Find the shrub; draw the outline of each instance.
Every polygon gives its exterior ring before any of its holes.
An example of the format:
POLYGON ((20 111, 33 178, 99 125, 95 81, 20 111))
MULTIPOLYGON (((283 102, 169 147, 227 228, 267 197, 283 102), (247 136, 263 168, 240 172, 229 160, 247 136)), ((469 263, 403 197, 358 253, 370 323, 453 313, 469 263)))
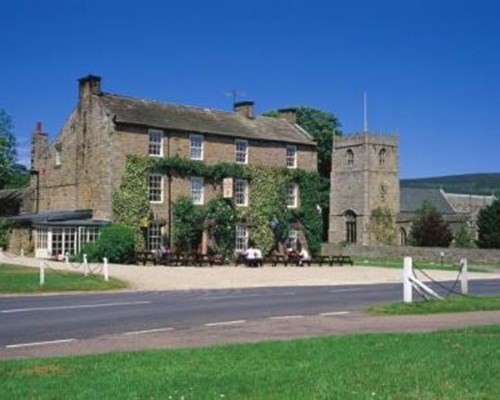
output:
POLYGON ((453 239, 453 236, 448 224, 437 210, 432 203, 425 201, 422 205, 416 212, 415 218, 413 220, 410 235, 410 243, 415 246, 438 247, 448 247, 453 239))
POLYGON ((103 228, 100 233, 99 237, 95 244, 97 248, 97 254, 101 261, 103 257, 107 257, 109 262, 116 263, 123 263, 130 262, 134 255, 135 238, 133 229, 127 226, 118 224, 114 224, 103 228))
POLYGON ((177 252, 195 252, 201 241, 203 226, 203 212, 193 204, 191 198, 185 197, 180 197, 174 204, 173 208, 174 222, 174 242, 177 252))
POLYGON ((480 210, 477 221, 478 231, 478 239, 477 243, 480 248, 500 248, 500 199, 496 199, 491 205, 480 210))
POLYGON ((209 234, 214 243, 213 244, 214 250, 222 256, 224 260, 228 260, 232 255, 235 245, 235 234, 236 212, 234 205, 232 201, 221 197, 217 197, 208 202, 205 216, 209 234))
POLYGON ((0 218, 0 247, 4 249, 8 247, 10 232, 10 224, 6 219, 0 218))

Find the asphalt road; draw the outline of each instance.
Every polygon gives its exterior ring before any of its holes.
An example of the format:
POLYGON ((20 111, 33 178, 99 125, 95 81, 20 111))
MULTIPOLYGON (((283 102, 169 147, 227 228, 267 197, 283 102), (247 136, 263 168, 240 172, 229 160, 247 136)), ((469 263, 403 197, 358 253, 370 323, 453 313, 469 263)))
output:
MULTIPOLYGON (((139 292, 127 292, 51 295, 0 297, 0 346, 5 348, 35 344, 40 342, 88 339, 106 335, 139 333, 143 331, 155 330, 159 332, 189 328, 197 326, 228 325, 244 320, 292 318, 322 315, 334 315, 361 310, 368 305, 402 300, 402 284, 374 284, 372 285, 288 287, 272 288, 139 292)), ((469 282, 469 289, 471 294, 500 295, 500 280, 478 280, 469 282)))

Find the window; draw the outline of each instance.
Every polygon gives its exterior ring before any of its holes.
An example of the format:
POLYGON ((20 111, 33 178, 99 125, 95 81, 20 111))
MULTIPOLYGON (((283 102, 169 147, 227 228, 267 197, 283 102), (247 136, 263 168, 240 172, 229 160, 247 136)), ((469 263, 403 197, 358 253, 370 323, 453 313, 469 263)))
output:
POLYGON ((296 183, 292 183, 288 185, 287 192, 287 207, 290 208, 297 208, 298 200, 298 186, 296 183))
POLYGON ((352 211, 350 210, 345 213, 346 225, 346 242, 349 243, 356 243, 357 241, 357 233, 356 214, 352 211))
POLYGON ((76 234, 77 230, 73 227, 69 228, 54 227, 52 230, 52 241, 51 245, 52 251, 52 256, 62 256, 66 254, 70 254, 71 255, 76 253, 76 234))
POLYGON ((55 166, 58 167, 62 165, 62 160, 61 155, 62 157, 61 151, 60 149, 56 149, 55 152, 55 166))
POLYGON ((236 139, 235 142, 235 159, 236 163, 248 164, 248 141, 246 140, 236 139))
POLYGON ((385 149, 381 149, 379 153, 379 164, 380 166, 384 166, 386 161, 386 151, 385 149))
POLYGON ((236 251, 240 252, 245 250, 247 248, 248 244, 248 232, 247 228, 244 224, 240 223, 236 225, 236 238, 235 247, 236 251))
POLYGON ((162 225, 158 222, 153 222, 149 225, 147 233, 147 247, 148 251, 151 251, 159 249, 163 243, 162 229, 162 225))
POLYGON ((236 205, 239 206, 247 206, 248 204, 248 182, 247 180, 237 179, 236 181, 235 179, 234 200, 236 205))
POLYGON ((200 205, 203 204, 204 200, 204 178, 202 177, 191 177, 191 196, 194 204, 200 205))
POLYGON ((38 249, 47 249, 48 247, 48 229, 46 228, 39 228, 36 228, 35 244, 35 248, 38 249))
POLYGON ((99 228, 97 227, 80 227, 79 230, 79 240, 77 253, 81 249, 84 244, 90 242, 94 242, 98 239, 99 233, 99 228))
POLYGON ((354 165, 354 154, 352 150, 348 149, 346 152, 346 157, 347 165, 351 167, 354 165))
POLYGON ((149 149, 148 154, 152 156, 163 156, 163 131, 161 130, 154 129, 150 129, 148 130, 149 138, 149 149))
POLYGON ((297 159, 296 146, 290 145, 286 147, 286 166, 289 168, 296 168, 297 166, 297 159))
POLYGON ((149 177, 148 187, 149 197, 149 201, 153 203, 159 203, 163 202, 163 179, 162 175, 158 174, 150 174, 149 177))
POLYGON ((402 246, 406 246, 407 244, 407 233, 405 229, 404 228, 400 228, 400 245, 402 246))
POLYGON ((191 134, 190 137, 190 158, 194 160, 203 160, 203 143, 204 139, 202 135, 195 134, 191 134))

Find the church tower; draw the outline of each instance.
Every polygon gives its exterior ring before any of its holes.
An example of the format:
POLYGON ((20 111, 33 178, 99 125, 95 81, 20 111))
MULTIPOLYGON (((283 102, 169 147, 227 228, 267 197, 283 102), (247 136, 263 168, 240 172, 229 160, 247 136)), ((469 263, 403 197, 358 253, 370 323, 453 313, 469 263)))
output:
POLYGON ((372 210, 378 207, 387 208, 391 211, 394 221, 399 211, 399 174, 398 139, 396 135, 376 134, 365 132, 357 134, 347 135, 334 138, 332 158, 329 229, 329 243, 336 243, 344 242, 363 245, 376 244, 376 240, 370 235, 369 223, 372 210))

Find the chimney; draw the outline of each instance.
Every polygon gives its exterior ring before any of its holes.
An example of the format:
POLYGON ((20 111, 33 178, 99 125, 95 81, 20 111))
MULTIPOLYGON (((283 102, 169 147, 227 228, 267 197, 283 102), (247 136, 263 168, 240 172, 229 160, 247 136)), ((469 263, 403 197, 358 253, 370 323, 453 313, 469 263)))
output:
POLYGON ((90 95, 101 95, 101 77, 92 75, 88 75, 88 76, 78 79, 79 83, 79 95, 80 99, 87 97, 90 95))
POLYGON ((254 102, 252 101, 242 101, 240 102, 234 103, 233 107, 235 112, 244 116, 247 118, 251 119, 255 118, 254 107, 254 102))
POLYGON ((292 107, 288 108, 278 109, 279 118, 281 118, 286 120, 293 124, 297 123, 297 109, 292 107))
POLYGON ((48 152, 49 147, 48 142, 48 134, 43 132, 42 124, 39 120, 35 125, 35 129, 32 135, 31 146, 31 170, 37 170, 41 167, 41 163, 43 158, 48 152))

